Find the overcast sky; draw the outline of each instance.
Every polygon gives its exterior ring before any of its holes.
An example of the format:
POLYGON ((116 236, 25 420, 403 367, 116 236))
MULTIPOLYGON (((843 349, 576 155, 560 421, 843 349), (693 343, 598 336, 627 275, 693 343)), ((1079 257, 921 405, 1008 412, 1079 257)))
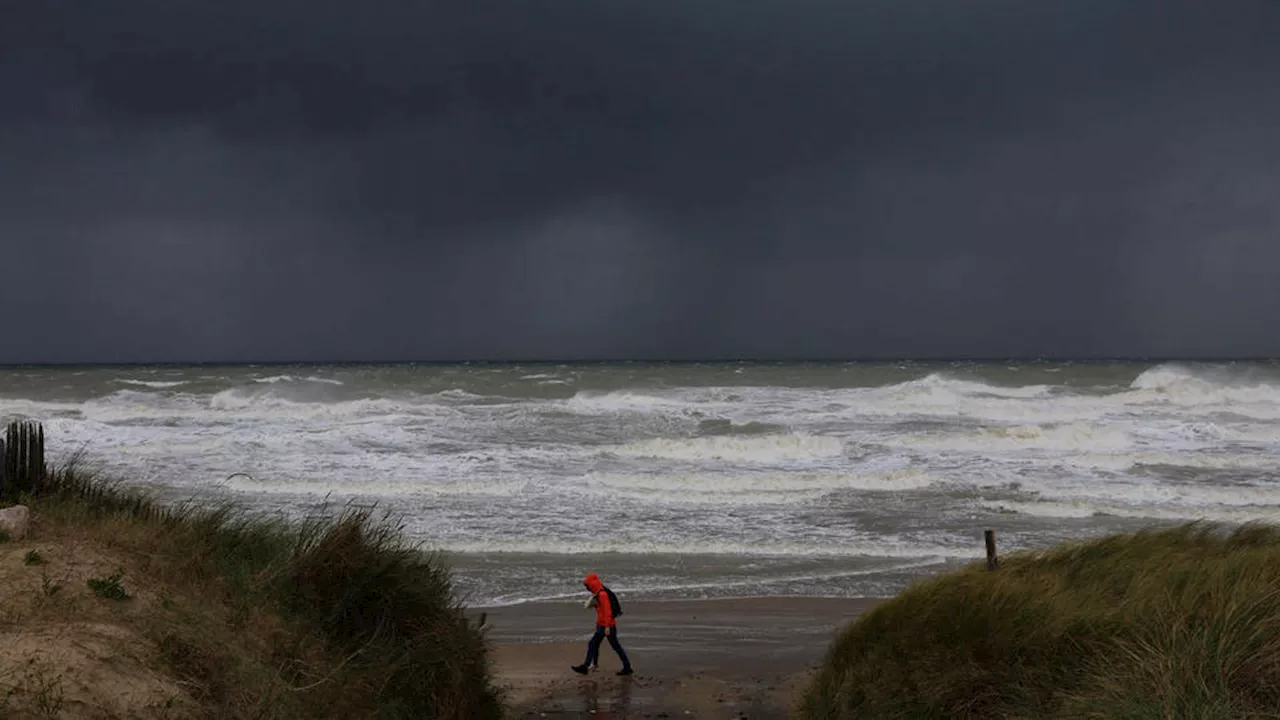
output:
POLYGON ((0 0, 0 309, 5 317, 0 362, 959 356, 1280 356, 1280 2, 1273 0, 386 0, 359 3, 306 0, 0 0))

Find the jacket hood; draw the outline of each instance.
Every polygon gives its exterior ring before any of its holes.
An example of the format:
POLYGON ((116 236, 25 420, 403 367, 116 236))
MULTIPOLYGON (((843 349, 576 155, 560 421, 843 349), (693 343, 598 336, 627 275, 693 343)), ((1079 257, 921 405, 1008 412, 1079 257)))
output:
POLYGON ((603 585, 597 574, 593 573, 587 575, 584 580, 584 584, 593 594, 597 594, 603 589, 603 585))

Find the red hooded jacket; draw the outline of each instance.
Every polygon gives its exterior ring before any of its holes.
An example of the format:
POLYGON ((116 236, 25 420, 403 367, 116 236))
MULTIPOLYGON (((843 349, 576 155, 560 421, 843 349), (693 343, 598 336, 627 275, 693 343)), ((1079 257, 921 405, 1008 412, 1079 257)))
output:
POLYGON ((612 605, 601 581, 595 573, 591 573, 584 579, 584 584, 596 600, 596 625, 606 627, 616 627, 616 622, 613 616, 612 605))

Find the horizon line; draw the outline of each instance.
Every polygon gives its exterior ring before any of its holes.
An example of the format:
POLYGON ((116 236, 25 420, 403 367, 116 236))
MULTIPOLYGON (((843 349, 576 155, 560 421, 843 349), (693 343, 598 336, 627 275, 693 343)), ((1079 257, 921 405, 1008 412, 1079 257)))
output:
POLYGON ((1063 356, 873 356, 851 357, 748 357, 666 358, 532 358, 504 359, 480 358, 380 360, 328 360, 306 359, 282 360, 207 360, 0 362, 0 368, 150 367, 201 366, 263 366, 320 365, 350 366, 363 365, 383 366, 404 365, 442 366, 457 365, 687 365, 710 364, 776 365, 781 364, 959 363, 1070 363, 1093 364, 1111 363, 1224 362, 1280 362, 1280 356, 1226 356, 1210 355, 1192 356, 1162 355, 1140 356, 1063 356))

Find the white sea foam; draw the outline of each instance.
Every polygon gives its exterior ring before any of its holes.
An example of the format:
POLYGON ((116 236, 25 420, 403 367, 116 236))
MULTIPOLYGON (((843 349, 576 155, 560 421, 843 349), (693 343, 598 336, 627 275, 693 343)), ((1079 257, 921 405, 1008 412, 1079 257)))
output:
POLYGON ((117 379, 115 382, 123 384, 146 387, 156 389, 166 389, 178 387, 188 384, 190 381, 185 380, 167 381, 144 380, 124 378, 125 379, 117 379))
POLYGON ((742 505, 792 504, 811 501, 835 492, 903 492, 923 489, 937 483, 938 479, 923 472, 911 470, 840 474, 805 473, 699 474, 666 473, 617 475, 613 474, 594 474, 584 478, 581 490, 588 492, 642 499, 654 503, 685 504, 742 505))
POLYGON ((694 438, 662 438, 631 443, 613 448, 613 452, 621 456, 656 458, 691 461, 720 461, 770 464, 823 459, 837 457, 844 452, 844 443, 836 437, 791 434, 744 436, 710 436, 694 438))
POLYGON ((905 558, 938 560, 949 559, 970 559, 978 556, 980 548, 962 548, 882 538, 868 539, 851 537, 846 543, 802 543, 759 540, 742 542, 707 540, 675 541, 625 537, 615 534, 589 539, 563 539, 541 538, 474 540, 433 540, 429 543, 432 548, 447 552, 473 554, 591 555, 620 554, 706 556, 728 555, 735 556, 818 558, 827 557, 905 558))
POLYGON ((1178 483, 1144 478, 1129 480, 1113 479, 1101 482, 1086 479, 1061 481, 1029 480, 1022 484, 1024 490, 1032 491, 1043 498, 1061 501, 1103 502, 1127 507, 1172 506, 1192 508, 1263 506, 1280 508, 1280 483, 1263 485, 1245 484, 1178 483))
POLYGON ((1071 518, 1089 518, 1101 513, 1099 506, 1081 502, 1026 502, 1005 501, 1001 502, 983 502, 981 507, 998 512, 1014 513, 1046 518, 1064 519, 1071 518))
MULTIPOLYGON (((0 416, 41 418, 55 459, 80 450, 118 476, 173 488, 218 489, 263 507, 308 507, 327 495, 342 499, 364 497, 406 513, 412 538, 441 548, 495 553, 499 566, 510 552, 609 554, 620 564, 641 553, 776 556, 834 573, 858 564, 861 553, 919 561, 980 554, 980 544, 968 535, 987 513, 1013 512, 1030 539, 1132 526, 1126 519, 1280 519, 1280 368, 1240 369, 1168 364, 1137 374, 1115 371, 1105 385, 1067 368, 1047 384, 1009 385, 978 381, 958 370, 879 387, 837 386, 708 385, 707 378, 749 383, 757 370, 737 368, 679 384, 693 369, 641 369, 632 385, 584 366, 569 372, 512 373, 509 368, 426 368, 419 386, 410 370, 315 369, 257 376, 243 369, 101 373, 101 380, 0 375, 0 416), (581 391, 569 398, 503 397, 517 376, 525 388, 571 377, 593 387, 615 382, 613 391, 581 391), (609 533, 586 533, 583 519, 609 524, 609 533), (922 522, 938 540, 917 541, 922 522)), ((1012 549, 1025 539, 1011 529, 1003 542, 1012 549)))
POLYGON ((1160 396, 1172 402, 1188 404, 1231 402, 1249 403, 1258 402, 1280 403, 1280 385, 1273 379, 1244 375, 1234 375, 1228 371, 1207 369, 1197 371, 1180 364, 1165 364, 1146 370, 1130 384, 1131 390, 1160 396))
POLYGON ((243 494, 350 497, 365 496, 371 497, 456 496, 479 496, 510 497, 523 491, 528 483, 516 481, 498 482, 492 481, 430 482, 413 483, 409 482, 317 482, 295 481, 290 482, 264 481, 238 475, 222 483, 223 487, 243 494))
POLYGON ((1167 364, 1148 369, 1133 381, 1128 392, 1118 396, 1127 402, 1171 405, 1189 408, 1211 408, 1262 419, 1280 419, 1280 384, 1271 378, 1260 377, 1255 374, 1238 375, 1222 370, 1193 370, 1183 365, 1167 364))
POLYGON ((1014 386, 997 386, 981 382, 959 379, 944 373, 934 373, 923 378, 885 387, 864 391, 867 395, 891 398, 904 403, 921 405, 934 404, 950 405, 968 398, 990 398, 1023 400, 1048 398, 1054 394, 1053 387, 1042 385, 1014 386))
POLYGON ((40 418, 67 416, 78 416, 94 422, 142 425, 149 421, 161 422, 177 418, 212 424, 266 418, 284 421, 329 418, 340 420, 344 418, 358 419, 372 415, 386 416, 406 413, 437 414, 449 412, 446 406, 426 402, 417 403, 391 398, 364 399, 344 401, 302 400, 279 394, 269 389, 238 387, 211 394, 157 393, 125 389, 81 402, 55 402, 0 398, 0 415, 21 415, 40 418))
POLYGON ((83 407, 81 403, 71 402, 45 402, 28 400, 23 398, 0 398, 0 419, 7 421, 13 419, 24 418, 41 419, 81 415, 83 407))
POLYGON ((920 379, 883 387, 842 390, 828 394, 835 411, 854 416, 881 416, 924 415, 977 418, 1002 422, 1046 424, 1096 420, 1115 413, 1149 413, 1199 409, 1206 414, 1232 412, 1255 419, 1280 419, 1280 386, 1275 379, 1255 377, 1236 378, 1228 373, 1197 372, 1178 365, 1161 365, 1145 371, 1128 386, 1106 394, 1078 392, 1069 388, 1040 385, 1006 387, 955 378, 945 374, 933 374, 920 379))
POLYGON ((895 445, 929 449, 979 453, 1036 450, 1064 452, 1083 450, 1098 451, 1117 451, 1131 448, 1134 443, 1133 437, 1123 429, 1078 423, 1053 426, 1021 425, 1002 427, 953 430, 948 432, 925 435, 918 434, 892 437, 882 442, 895 445))
POLYGON ((289 383, 316 383, 342 386, 346 383, 337 379, 314 376, 299 377, 291 375, 279 375, 260 378, 255 378, 252 382, 266 384, 289 383))
POLYGON ((428 404, 419 404, 391 398, 362 399, 333 402, 298 400, 269 391, 262 391, 244 388, 233 388, 216 393, 208 399, 206 409, 225 414, 233 413, 242 418, 263 417, 299 420, 329 418, 337 420, 363 418, 371 416, 398 415, 424 410, 437 411, 428 404))
POLYGON ((1147 467, 1163 466, 1216 471, 1238 470, 1243 471, 1280 471, 1280 457, 1264 455, 1201 450, 1183 450, 1179 451, 1159 451, 1106 453, 1084 452, 1062 457, 1055 462, 1086 469, 1097 469, 1118 472, 1132 471, 1147 467))
POLYGON ((984 502, 984 508, 998 512, 1007 512, 1041 518, 1054 519, 1111 517, 1173 521, 1209 520, 1213 522, 1242 523, 1254 521, 1280 522, 1280 506, 1174 506, 1168 505, 1130 506, 1112 503, 1066 502, 1010 502, 984 502))
POLYGON ((644 413, 658 411, 680 411, 692 409, 697 403, 686 398, 678 397, 669 397, 633 392, 617 392, 599 393, 580 391, 567 400, 563 401, 563 405, 571 411, 585 414, 614 413, 644 413))
POLYGON ((492 402, 491 398, 461 389, 455 388, 441 391, 427 396, 420 397, 423 402, 441 402, 453 405, 478 404, 482 404, 492 402))

